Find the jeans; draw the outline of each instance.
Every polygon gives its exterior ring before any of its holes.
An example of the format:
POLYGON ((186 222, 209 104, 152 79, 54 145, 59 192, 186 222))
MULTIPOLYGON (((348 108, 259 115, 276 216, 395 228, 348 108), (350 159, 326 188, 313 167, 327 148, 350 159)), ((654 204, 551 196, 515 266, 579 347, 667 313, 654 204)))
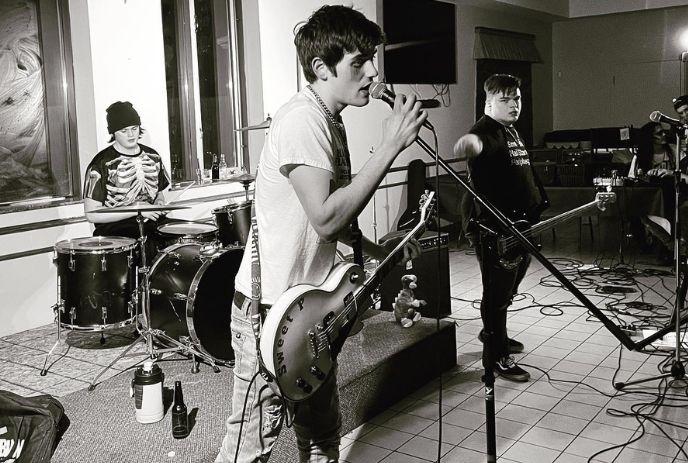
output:
POLYGON ((475 248, 481 271, 483 289, 480 309, 485 335, 492 331, 491 341, 488 345, 488 337, 483 344, 483 366, 488 362, 488 349, 492 348, 493 362, 509 355, 509 351, 507 331, 507 310, 518 291, 518 287, 525 275, 531 260, 530 254, 525 254, 518 266, 511 270, 507 270, 500 266, 495 252, 478 244, 475 248))
POLYGON ((226 422, 227 431, 215 463, 231 462, 235 463, 266 462, 282 427, 287 406, 294 417, 293 423, 301 462, 315 463, 336 462, 339 457, 341 418, 336 380, 336 368, 330 377, 311 398, 303 402, 295 403, 284 402, 265 381, 261 375, 257 375, 249 390, 249 383, 258 370, 258 365, 255 341, 249 319, 250 305, 250 298, 246 298, 240 308, 232 303, 232 319, 231 323, 232 345, 235 355, 234 379, 232 398, 232 411, 226 422), (245 400, 246 406, 240 438, 239 433, 245 400), (234 461, 238 443, 239 447, 238 460, 234 461))

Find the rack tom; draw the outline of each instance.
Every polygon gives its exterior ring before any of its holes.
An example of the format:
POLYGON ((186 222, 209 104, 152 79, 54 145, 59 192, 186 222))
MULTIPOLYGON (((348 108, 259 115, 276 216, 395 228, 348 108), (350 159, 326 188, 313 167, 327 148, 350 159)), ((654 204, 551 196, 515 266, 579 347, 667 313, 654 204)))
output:
POLYGON ((218 238, 223 246, 234 245, 238 245, 245 246, 247 242, 250 232, 251 220, 251 214, 252 200, 230 204, 217 208, 212 211, 218 228, 218 238))

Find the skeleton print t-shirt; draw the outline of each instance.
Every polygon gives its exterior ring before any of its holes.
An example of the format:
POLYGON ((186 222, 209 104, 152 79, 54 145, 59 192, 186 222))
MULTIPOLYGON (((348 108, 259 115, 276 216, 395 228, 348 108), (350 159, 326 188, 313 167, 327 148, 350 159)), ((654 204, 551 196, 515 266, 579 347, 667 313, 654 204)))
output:
MULTIPOLYGON (((161 161, 160 155, 152 148, 139 144, 141 151, 136 155, 126 155, 116 151, 112 145, 98 153, 91 162, 86 171, 83 198, 90 198, 108 207, 116 207, 129 205, 135 202, 147 202, 153 204, 160 193, 170 185, 170 178, 161 161)), ((102 223, 95 224, 94 235, 111 235, 137 237, 138 231, 135 218, 129 218, 118 222, 102 223)))
POLYGON ((127 155, 117 152, 112 145, 98 153, 88 167, 86 173, 84 192, 84 197, 97 201, 108 207, 126 206, 135 202, 147 202, 153 204, 159 192, 163 190, 170 184, 169 177, 161 161, 159 154, 151 148, 140 144, 141 152, 137 155, 127 155))

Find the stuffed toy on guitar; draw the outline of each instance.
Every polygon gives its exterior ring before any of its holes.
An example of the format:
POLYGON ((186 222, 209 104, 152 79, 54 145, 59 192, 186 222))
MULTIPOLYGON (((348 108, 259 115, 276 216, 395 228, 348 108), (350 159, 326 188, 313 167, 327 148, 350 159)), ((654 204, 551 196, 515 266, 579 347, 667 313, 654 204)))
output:
POLYGON ((425 300, 416 299, 413 290, 417 288, 417 276, 412 274, 408 274, 401 277, 402 288, 395 299, 393 305, 396 321, 400 323, 404 328, 410 327, 421 318, 421 313, 416 310, 427 304, 425 300))

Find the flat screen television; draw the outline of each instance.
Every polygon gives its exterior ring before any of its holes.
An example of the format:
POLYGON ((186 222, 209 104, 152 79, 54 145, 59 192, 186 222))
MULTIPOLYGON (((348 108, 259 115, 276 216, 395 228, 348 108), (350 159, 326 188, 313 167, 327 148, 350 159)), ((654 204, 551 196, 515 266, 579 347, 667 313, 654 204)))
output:
POLYGON ((383 49, 382 68, 386 82, 404 84, 443 84, 456 83, 456 17, 454 4, 436 0, 382 0, 382 27, 388 40, 383 49))

